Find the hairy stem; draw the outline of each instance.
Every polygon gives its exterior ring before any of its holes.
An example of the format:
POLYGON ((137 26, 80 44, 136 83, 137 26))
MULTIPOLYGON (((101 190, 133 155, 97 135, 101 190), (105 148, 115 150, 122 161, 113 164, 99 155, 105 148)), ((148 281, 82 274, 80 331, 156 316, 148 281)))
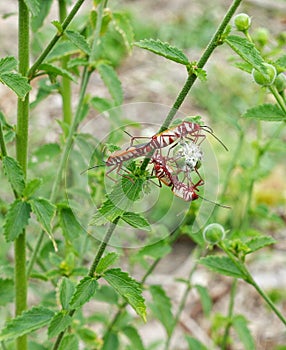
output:
MULTIPOLYGON (((27 289, 26 266, 26 234, 24 230, 15 241, 14 245, 15 265, 15 286, 16 308, 15 312, 16 316, 21 314, 27 307, 27 289)), ((27 94, 24 100, 18 99, 16 137, 16 158, 23 170, 24 175, 26 178, 27 170, 28 135, 29 111, 29 94, 27 94)), ((18 14, 19 12, 18 25, 19 30, 18 39, 18 49, 19 69, 19 73, 26 77, 28 71, 29 63, 29 12, 24 0, 18 0, 18 14)), ((27 336, 25 335, 16 339, 16 350, 27 350, 27 336)))

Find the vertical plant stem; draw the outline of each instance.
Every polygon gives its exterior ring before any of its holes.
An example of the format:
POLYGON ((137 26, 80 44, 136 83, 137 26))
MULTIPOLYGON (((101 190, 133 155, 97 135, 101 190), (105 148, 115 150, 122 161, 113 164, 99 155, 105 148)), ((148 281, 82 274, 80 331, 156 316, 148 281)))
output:
POLYGON ((89 271, 88 276, 93 277, 96 269, 101 258, 112 235, 120 218, 121 217, 117 217, 110 225, 108 230, 104 238, 99 247, 98 251, 92 264, 89 271))
MULTIPOLYGON (((72 120, 72 113, 71 92, 71 83, 70 79, 66 77, 62 77, 62 83, 60 91, 61 93, 63 105, 63 121, 68 125, 70 125, 72 120)), ((59 14, 60 22, 63 23, 67 15, 66 1, 64 0, 58 0, 59 4, 59 14)), ((63 70, 64 69, 66 69, 70 56, 62 58, 61 62, 63 70)))
POLYGON ((224 350, 226 350, 228 345, 227 343, 229 335, 229 332, 232 324, 232 320, 234 307, 235 296, 237 287, 237 279, 234 279, 231 286, 230 300, 229 304, 228 313, 228 321, 227 325, 225 329, 224 335, 222 341, 221 349, 224 350))
MULTIPOLYGON (((26 234, 24 230, 15 241, 14 245, 15 265, 15 288, 16 308, 15 312, 16 316, 21 314, 27 308, 27 289, 26 266, 26 234)), ((23 170, 24 175, 26 178, 27 168, 28 135, 29 109, 29 94, 27 94, 24 100, 18 99, 16 136, 16 158, 23 170)), ((29 65, 29 12, 24 0, 18 0, 18 32, 18 49, 19 69, 19 73, 26 77, 29 65)), ((27 336, 25 335, 16 339, 16 350, 27 350, 27 336)))
POLYGON ((0 147, 2 155, 2 157, 8 156, 7 155, 7 153, 5 141, 3 131, 2 124, 0 120, 0 147))
POLYGON ((273 86, 269 86, 269 89, 275 98, 280 107, 285 114, 286 116, 286 106, 284 100, 280 94, 278 93, 277 88, 273 86))

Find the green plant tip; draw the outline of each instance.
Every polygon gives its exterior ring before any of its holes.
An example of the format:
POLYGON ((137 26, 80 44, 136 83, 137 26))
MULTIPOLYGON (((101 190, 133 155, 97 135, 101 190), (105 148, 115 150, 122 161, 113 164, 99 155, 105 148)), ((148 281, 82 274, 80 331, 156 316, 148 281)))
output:
POLYGON ((276 69, 273 65, 267 63, 263 63, 266 68, 267 73, 264 74, 260 72, 255 69, 252 70, 252 75, 255 82, 259 85, 265 86, 269 86, 273 84, 276 78, 277 74, 276 69))
POLYGON ((216 244, 221 241, 225 238, 225 231, 223 226, 217 223, 214 223, 207 226, 206 226, 203 232, 203 236, 205 241, 212 245, 216 244))
POLYGON ((240 13, 234 17, 234 23, 236 27, 237 30, 240 31, 244 32, 248 30, 250 28, 251 24, 251 17, 244 13, 240 13))

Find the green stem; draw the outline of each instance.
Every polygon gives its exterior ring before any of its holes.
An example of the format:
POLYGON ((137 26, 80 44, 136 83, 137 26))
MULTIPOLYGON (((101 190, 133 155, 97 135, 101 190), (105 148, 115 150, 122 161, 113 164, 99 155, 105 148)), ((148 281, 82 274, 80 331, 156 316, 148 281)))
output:
POLYGON ((181 300, 176 314, 174 320, 173 326, 171 331, 169 335, 168 336, 165 346, 165 350, 169 350, 171 340, 176 326, 177 325, 183 310, 184 310, 189 293, 192 288, 191 279, 196 269, 198 264, 198 260, 197 260, 202 253, 202 248, 199 246, 197 246, 193 254, 193 257, 195 262, 189 273, 188 278, 188 283, 185 290, 181 300))
MULTIPOLYGON (((62 85, 60 90, 62 98, 63 106, 63 121, 68 125, 70 125, 72 120, 72 113, 71 92, 71 83, 70 79, 66 77, 62 77, 62 85)), ((59 4, 59 14, 60 22, 63 23, 67 15, 66 0, 58 0, 59 4)), ((62 67, 63 69, 67 69, 68 62, 70 58, 69 56, 67 57, 63 57, 61 61, 62 67)))
POLYGON ((105 236, 103 241, 102 241, 94 260, 91 266, 89 271, 88 276, 93 277, 94 277, 95 272, 99 262, 102 256, 111 237, 113 233, 120 218, 121 217, 117 217, 110 225, 108 230, 105 236))
MULTIPOLYGON (((222 35, 236 10, 242 1, 243 0, 234 0, 225 15, 221 23, 214 34, 198 62, 197 67, 201 69, 205 66, 209 58, 217 46, 221 44, 220 40, 222 35)), ((192 87, 198 76, 193 73, 188 76, 188 77, 182 89, 176 99, 165 120, 162 126, 158 132, 159 133, 167 129, 171 123, 174 117, 184 101, 192 87)), ((142 164, 141 169, 145 170, 150 160, 149 158, 145 158, 142 164)))
POLYGON ((2 125, 2 123, 0 120, 0 145, 2 156, 3 157, 7 156, 7 151, 4 137, 2 125))
POLYGON ((218 246, 223 250, 237 267, 240 270, 244 277, 243 278, 246 282, 252 285, 267 303, 273 311, 275 313, 285 326, 286 326, 286 320, 282 314, 276 307, 274 303, 271 300, 255 281, 244 263, 232 254, 228 249, 222 241, 218 246))
POLYGON ((234 279, 231 286, 230 299, 228 311, 228 321, 227 325, 225 329, 224 335, 222 341, 221 349, 224 350, 226 350, 228 345, 228 341, 230 329, 232 324, 232 319, 233 315, 234 307, 235 296, 237 288, 237 279, 234 279))
POLYGON ((286 106, 284 100, 280 94, 278 92, 276 88, 277 87, 271 86, 269 86, 269 89, 275 98, 280 107, 286 116, 286 106))
POLYGON ((61 33, 57 32, 50 42, 29 70, 28 75, 29 80, 33 79, 34 76, 36 71, 40 65, 48 55, 57 42, 61 37, 68 26, 78 11, 85 0, 78 0, 75 4, 70 13, 66 18, 62 24, 62 31, 61 33))
POLYGON ((249 279, 248 281, 256 290, 262 297, 266 302, 272 310, 275 313, 285 326, 286 326, 286 320, 284 316, 282 314, 276 307, 275 305, 267 295, 254 280, 250 274, 249 272, 249 279))
MULTIPOLYGON (((16 298, 15 305, 15 312, 16 316, 21 314, 27 307, 27 288, 26 265, 26 234, 24 230, 23 233, 19 235, 14 244, 15 266, 15 294, 16 298)), ((16 158, 23 170, 24 175, 26 178, 27 170, 28 135, 29 111, 29 94, 27 94, 24 100, 18 99, 16 136, 16 158)), ((24 0, 18 0, 18 11, 19 15, 18 22, 18 49, 19 69, 19 73, 26 77, 29 65, 29 12, 24 0)), ((16 339, 16 349, 21 350, 27 350, 27 336, 25 335, 16 339)))

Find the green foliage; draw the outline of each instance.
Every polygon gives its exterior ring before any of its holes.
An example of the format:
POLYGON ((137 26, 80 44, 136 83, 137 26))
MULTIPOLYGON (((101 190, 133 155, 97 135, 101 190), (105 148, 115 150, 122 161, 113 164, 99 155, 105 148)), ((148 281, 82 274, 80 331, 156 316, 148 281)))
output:
POLYGON ((119 269, 111 269, 106 271, 105 272, 103 278, 110 284, 119 295, 123 297, 143 320, 146 321, 146 308, 144 299, 142 295, 142 288, 140 284, 128 275, 128 273, 124 272, 119 269))
POLYGON ((266 73, 266 68, 264 65, 264 61, 258 50, 255 47, 253 43, 251 43, 245 38, 238 36, 233 35, 229 35, 225 41, 242 59, 253 67, 258 71, 262 73, 266 73))
POLYGON ((255 349, 255 345, 254 340, 247 325, 247 321, 244 316, 240 315, 236 315, 232 320, 233 326, 240 339, 244 346, 244 349, 249 350, 255 349))
POLYGON ((19 98, 24 99, 27 94, 31 89, 31 86, 30 86, 26 77, 24 77, 18 73, 14 73, 10 71, 15 70, 17 66, 17 62, 15 58, 13 57, 7 57, 5 58, 0 59, 0 81, 1 83, 6 85, 12 90, 16 93, 19 98))
POLYGON ((186 339, 188 344, 188 349, 191 350, 207 350, 207 347, 203 345, 200 341, 195 338, 188 335, 186 335, 186 339))
POLYGON ((33 308, 25 312, 21 315, 10 321, 6 324, 5 328, 3 328, 0 334, 0 341, 12 340, 22 335, 27 334, 43 327, 49 324, 55 313, 46 308, 42 307, 33 307, 33 308))
POLYGON ((66 329, 71 324, 72 320, 72 319, 69 314, 68 315, 66 311, 61 311, 56 314, 55 314, 50 323, 48 329, 48 337, 51 338, 52 338, 56 336, 66 329))
POLYGON ((101 274, 103 273, 112 265, 117 261, 119 257, 117 253, 113 252, 109 253, 106 256, 102 257, 97 266, 96 271, 97 274, 101 274))
POLYGON ((159 40, 150 39, 146 39, 135 43, 135 45, 139 47, 150 51, 156 54, 164 57, 175 62, 185 65, 189 65, 189 63, 188 59, 182 51, 175 47, 170 45, 167 43, 162 42, 159 40))
POLYGON ((269 121, 275 121, 277 122, 286 120, 286 115, 277 105, 269 104, 264 104, 262 105, 256 106, 247 110, 243 115, 243 117, 248 118, 253 118, 258 120, 269 121))
POLYGON ((31 208, 30 204, 26 202, 19 199, 16 199, 9 207, 6 215, 3 227, 4 227, 4 235, 7 241, 14 241, 23 231, 27 225, 30 217, 31 208))
POLYGON ((201 301, 203 309, 204 315, 208 317, 210 315, 212 308, 212 300, 210 296, 206 287, 200 285, 196 285, 194 286, 199 294, 201 301))
POLYGON ((6 157, 3 157, 3 166, 5 174, 8 178, 8 180, 10 183, 13 189, 17 194, 19 196, 21 196, 23 191, 25 187, 25 182, 24 175, 23 171, 18 162, 13 158, 8 156, 4 156, 6 157))
POLYGON ((101 64, 97 65, 97 69, 101 77, 108 89, 110 94, 113 99, 115 103, 115 105, 119 105, 122 104, 123 100, 123 94, 120 80, 119 80, 117 75, 115 71, 111 66, 104 63, 99 63, 101 64))
POLYGON ((80 236, 84 236, 86 233, 84 229, 78 221, 72 209, 63 203, 62 205, 58 205, 58 210, 60 226, 62 230, 64 236, 71 242, 80 236))
POLYGON ((152 285, 154 286, 150 286, 150 291, 152 296, 153 302, 150 306, 151 309, 156 318, 161 322, 165 329, 167 334, 170 335, 173 329, 174 325, 174 318, 172 314, 172 309, 171 311, 172 306, 169 298, 162 287, 158 285, 152 285))
POLYGON ((98 287, 98 285, 97 281, 93 278, 88 276, 88 277, 83 278, 76 287, 75 291, 71 299, 70 303, 70 307, 74 309, 81 307, 83 305, 91 299, 96 291, 98 287))
POLYGON ((75 290, 75 286, 73 282, 69 279, 65 277, 64 276, 60 282, 59 289, 59 298, 61 305, 64 310, 69 310, 69 305, 71 298, 73 295, 75 290))
POLYGON ((13 301, 14 295, 14 288, 13 290, 14 285, 14 281, 11 279, 6 279, 0 278, 0 305, 3 306, 8 303, 13 301))
POLYGON ((211 270, 218 273, 236 278, 242 278, 242 279, 246 278, 242 264, 238 262, 235 264, 229 257, 223 256, 210 256, 206 257, 200 258, 199 263, 205 266, 211 270))

